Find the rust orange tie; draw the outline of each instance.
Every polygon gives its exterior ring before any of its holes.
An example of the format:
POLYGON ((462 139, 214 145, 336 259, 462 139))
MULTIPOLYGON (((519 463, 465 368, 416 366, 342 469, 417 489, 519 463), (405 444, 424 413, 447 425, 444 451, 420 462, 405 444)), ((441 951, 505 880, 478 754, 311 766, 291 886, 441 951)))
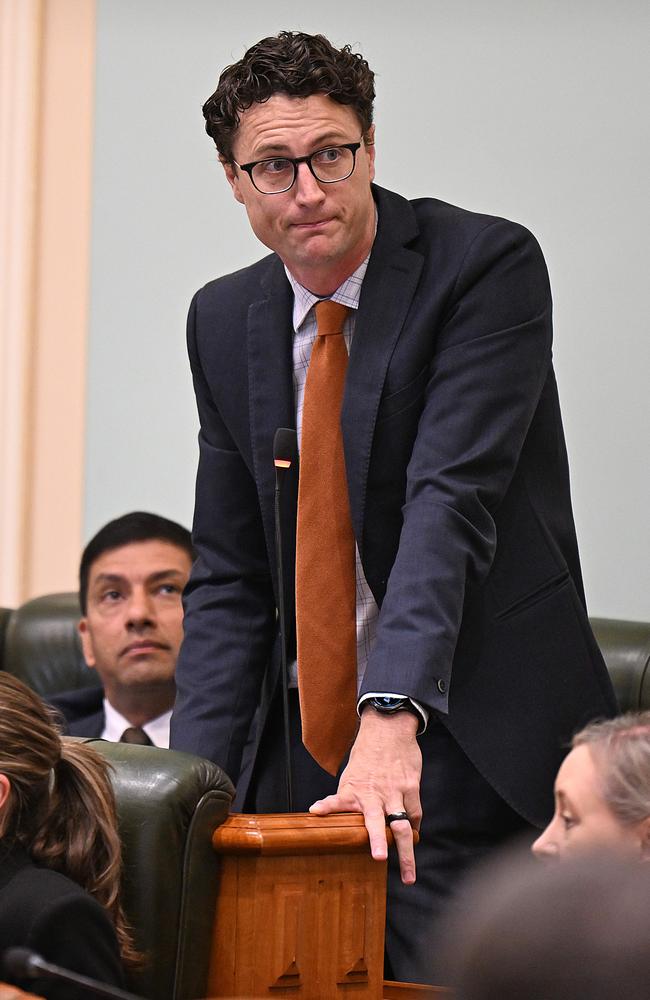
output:
POLYGON ((302 418, 296 552, 296 613, 298 680, 303 742, 310 754, 328 773, 335 774, 354 739, 357 727, 356 626, 356 587, 355 542, 351 522, 340 418, 348 356, 342 328, 349 308, 327 299, 316 304, 317 331, 306 380, 302 418))

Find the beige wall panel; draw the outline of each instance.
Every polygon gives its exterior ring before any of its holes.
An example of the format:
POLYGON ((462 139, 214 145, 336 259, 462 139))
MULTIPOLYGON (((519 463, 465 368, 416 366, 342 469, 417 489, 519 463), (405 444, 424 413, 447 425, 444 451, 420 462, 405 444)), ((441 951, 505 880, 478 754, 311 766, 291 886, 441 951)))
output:
POLYGON ((37 172, 38 104, 41 48, 41 0, 0 0, 0 604, 13 607, 23 596, 25 584, 25 552, 29 506, 30 432, 29 419, 33 330, 33 287, 35 275, 34 239, 37 201, 37 172))
POLYGON ((0 604, 11 607, 28 597, 49 591, 74 589, 82 534, 84 432, 94 85, 95 0, 0 0, 0 604))
POLYGON ((27 573, 25 587, 27 595, 74 588, 82 534, 84 421, 85 417, 85 372, 88 302, 94 63, 94 0, 46 0, 44 11, 40 159, 40 201, 35 298, 34 399, 30 519, 26 557, 27 573))

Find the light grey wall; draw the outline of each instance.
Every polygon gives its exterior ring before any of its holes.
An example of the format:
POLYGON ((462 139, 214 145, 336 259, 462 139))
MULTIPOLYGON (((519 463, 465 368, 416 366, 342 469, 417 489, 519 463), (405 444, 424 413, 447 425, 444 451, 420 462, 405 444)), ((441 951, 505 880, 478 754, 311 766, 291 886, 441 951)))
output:
POLYGON ((139 507, 191 522, 197 427, 184 343, 184 318, 192 292, 212 277, 244 265, 266 252, 248 231, 243 209, 233 201, 204 130, 200 107, 215 86, 220 69, 262 36, 287 28, 324 32, 338 45, 348 41, 364 53, 377 75, 377 182, 409 196, 427 195, 522 221, 537 234, 548 260, 555 300, 555 357, 571 460, 575 511, 591 614, 650 619, 648 347, 648 133, 645 48, 648 20, 642 0, 522 0, 404 0, 400 3, 330 0, 328 4, 261 3, 229 4, 211 0, 98 0, 96 123, 86 485, 86 534, 116 514, 139 507))

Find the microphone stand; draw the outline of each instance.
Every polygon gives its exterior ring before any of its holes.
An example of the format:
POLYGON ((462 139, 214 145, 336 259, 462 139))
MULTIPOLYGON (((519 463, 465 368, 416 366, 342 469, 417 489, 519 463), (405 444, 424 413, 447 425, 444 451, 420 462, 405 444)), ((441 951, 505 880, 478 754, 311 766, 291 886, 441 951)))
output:
POLYGON ((286 473, 296 461, 298 455, 296 430, 286 428, 277 428, 274 438, 275 494, 275 526, 276 560, 278 583, 278 610, 280 631, 281 653, 282 695, 285 753, 287 812, 293 812, 290 726, 288 689, 289 685, 287 654, 286 617, 284 594, 283 554, 281 519, 281 505, 282 487, 286 477, 286 473))
POLYGON ((105 984, 86 976, 71 971, 48 962, 35 952, 23 947, 12 947, 3 952, 2 961, 4 971, 14 978, 32 980, 43 978, 56 980, 72 984, 107 1000, 142 1000, 142 998, 116 987, 105 984))

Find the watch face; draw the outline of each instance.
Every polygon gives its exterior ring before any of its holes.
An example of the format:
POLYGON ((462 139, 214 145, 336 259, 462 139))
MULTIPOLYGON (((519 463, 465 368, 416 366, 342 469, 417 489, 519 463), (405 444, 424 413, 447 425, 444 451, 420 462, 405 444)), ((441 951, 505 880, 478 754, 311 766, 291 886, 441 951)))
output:
POLYGON ((418 709, 408 696, 381 696, 377 695, 368 698, 360 707, 361 713, 365 706, 369 705, 378 712, 384 714, 394 714, 404 711, 413 715, 418 719, 418 735, 426 729, 426 720, 423 714, 418 709))
POLYGON ((400 697, 381 696, 371 699, 371 702, 378 711, 393 712, 398 710, 405 705, 406 699, 400 697))

